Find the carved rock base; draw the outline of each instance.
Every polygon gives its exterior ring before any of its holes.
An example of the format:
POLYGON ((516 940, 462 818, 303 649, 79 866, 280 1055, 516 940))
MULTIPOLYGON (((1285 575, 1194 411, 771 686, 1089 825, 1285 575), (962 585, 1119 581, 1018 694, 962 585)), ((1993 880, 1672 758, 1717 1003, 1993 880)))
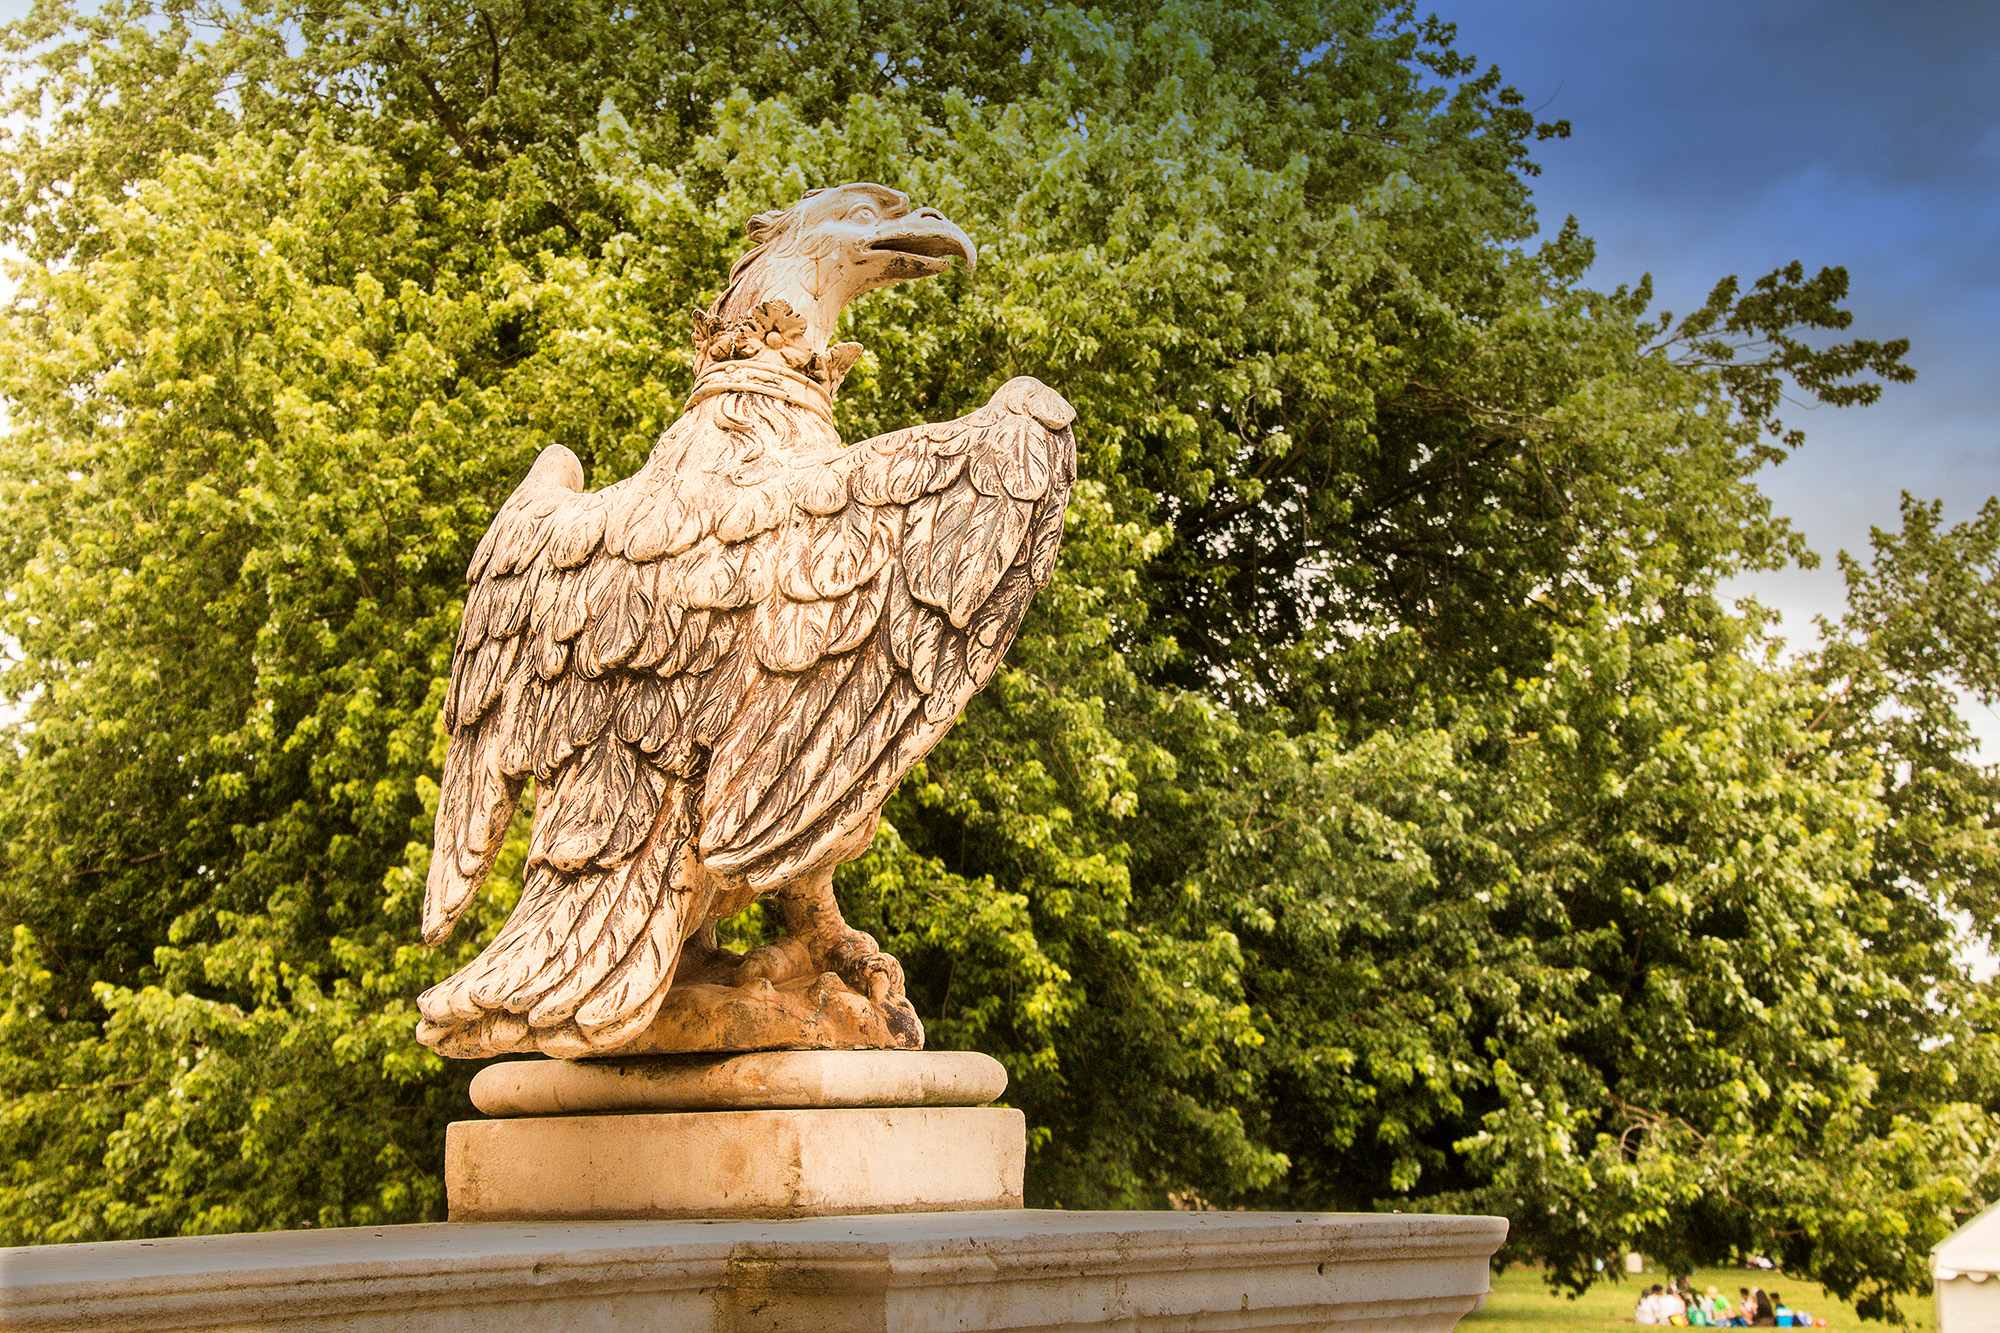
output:
POLYGON ((605 1051, 593 1050, 570 1023, 548 1030, 532 1030, 511 1013, 449 1032, 426 1020, 418 1023, 417 1038, 446 1057, 471 1059, 503 1054, 542 1054, 561 1059, 614 1058, 662 1054, 809 1051, 921 1050, 924 1039, 923 1027, 908 999, 897 993, 879 1002, 857 992, 831 972, 775 984, 760 979, 742 986, 707 981, 678 983, 669 990, 650 1025, 625 1044, 605 1051))
POLYGON ((832 972, 775 986, 761 981, 742 986, 704 983, 677 985, 670 989, 653 1021, 640 1036, 610 1054, 618 1056, 697 1052, 742 1052, 792 1050, 919 1050, 923 1043, 923 1028, 908 1000, 898 994, 879 1004, 856 992, 832 972))
POLYGON ((450 1220, 457 1222, 582 1219, 789 1218, 843 1214, 1020 1208, 1025 1157, 1025 1118, 1015 1109, 985 1107, 902 1107, 529 1117, 452 1123, 446 1137, 446 1178, 450 1220))
POLYGON ((620 1112, 986 1105, 1001 1096, 1007 1085, 1006 1071, 994 1058, 975 1052, 873 1051, 776 1051, 734 1055, 666 1055, 580 1061, 537 1059, 509 1061, 487 1066, 474 1077, 469 1091, 474 1105, 487 1116, 510 1117, 620 1112))

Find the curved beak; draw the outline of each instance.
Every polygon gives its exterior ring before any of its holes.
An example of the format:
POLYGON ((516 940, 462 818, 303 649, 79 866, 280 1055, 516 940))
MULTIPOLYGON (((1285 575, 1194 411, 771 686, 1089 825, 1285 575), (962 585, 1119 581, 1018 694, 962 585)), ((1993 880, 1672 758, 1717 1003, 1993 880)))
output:
POLYGON ((934 208, 924 208, 881 223, 869 243, 868 250, 904 256, 923 268, 921 273, 910 273, 905 276, 928 276, 949 271, 953 257, 962 259, 967 273, 973 272, 976 264, 976 246, 961 229, 934 208))

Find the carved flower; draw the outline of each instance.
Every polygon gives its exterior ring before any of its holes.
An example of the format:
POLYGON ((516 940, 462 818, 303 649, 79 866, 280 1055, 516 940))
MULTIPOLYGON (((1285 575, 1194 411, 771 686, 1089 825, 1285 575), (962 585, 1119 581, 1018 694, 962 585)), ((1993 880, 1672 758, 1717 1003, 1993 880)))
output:
POLYGON ((782 299, 772 299, 753 307, 742 319, 727 323, 712 318, 705 311, 695 310, 694 341, 701 353, 711 362, 748 359, 775 352, 787 367, 814 375, 820 374, 820 357, 806 342, 807 321, 782 299))
POLYGON ((773 299, 752 308, 744 322, 745 334, 753 353, 766 350, 777 352, 785 364, 794 369, 804 368, 816 358, 813 349, 805 342, 807 323, 787 302, 773 299))
POLYGON ((754 341, 771 350, 782 350, 786 345, 800 342, 807 326, 805 319, 796 314, 790 305, 782 300, 773 299, 761 303, 750 310, 744 322, 745 330, 754 341))

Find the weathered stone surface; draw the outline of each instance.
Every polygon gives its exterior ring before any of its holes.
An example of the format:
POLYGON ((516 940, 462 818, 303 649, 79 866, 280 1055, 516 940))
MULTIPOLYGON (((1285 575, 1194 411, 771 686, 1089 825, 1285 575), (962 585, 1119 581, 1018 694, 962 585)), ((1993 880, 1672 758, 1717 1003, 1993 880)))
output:
POLYGON ((537 1059, 491 1064, 474 1077, 469 1093, 478 1110, 493 1117, 540 1116, 614 1112, 929 1106, 984 1106, 1000 1097, 1008 1084, 1003 1065, 980 1052, 790 1051, 724 1056, 677 1055, 575 1062, 537 1059))
POLYGON ((522 892, 506 926, 473 962, 420 996, 418 1038, 447 1057, 534 1053, 566 1058, 678 1051, 922 1048, 923 1034, 898 961, 844 921, 831 887, 834 870, 870 845, 882 802, 992 677, 1037 591, 1050 582, 1076 465, 1072 406, 1038 380, 1014 378, 971 414, 843 446, 832 416, 833 396, 862 349, 827 341, 848 302, 878 287, 974 265, 975 245, 941 214, 879 184, 809 191, 792 207, 755 216, 725 292, 694 320, 695 380, 685 407, 635 475, 589 492, 579 459, 551 445, 501 508, 474 555, 443 715, 451 738, 441 780, 423 915, 424 939, 441 943, 491 870, 530 777, 537 788, 522 892), (762 898, 784 933, 744 955, 719 947, 714 925, 762 898))
POLYGON ((900 1107, 555 1116, 453 1123, 446 1134, 446 1178, 450 1216, 455 1222, 514 1219, 784 1217, 1020 1207, 1025 1156, 1025 1120, 1018 1110, 987 1107, 900 1107))
POLYGON ((8 1328, 53 1333, 282 1329, 289 1333, 479 1333, 510 1328, 562 1333, 934 1333, 944 1330, 1102 1330, 1106 1333, 1189 1333, 1194 1330, 1402 1330, 1447 1333, 1489 1290, 1488 1259, 1507 1232, 1501 1218, 1376 1215, 1002 1212, 829 1218, 778 1222, 433 1225, 260 1234, 0 1251, 0 1314, 8 1328))

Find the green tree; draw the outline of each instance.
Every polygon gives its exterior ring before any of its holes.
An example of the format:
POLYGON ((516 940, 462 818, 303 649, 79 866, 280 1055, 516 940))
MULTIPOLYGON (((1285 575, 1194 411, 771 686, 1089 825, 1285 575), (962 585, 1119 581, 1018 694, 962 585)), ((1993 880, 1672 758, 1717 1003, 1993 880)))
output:
POLYGON ((1809 664, 1788 665, 1713 591, 1724 576, 1805 555, 1753 477, 1800 442, 1775 416, 1785 387, 1848 404, 1908 376, 1901 343, 1815 341, 1848 325, 1840 269, 1726 282, 1689 318, 1650 315, 1648 288, 1587 289, 1591 247, 1572 224, 1535 246, 1529 144, 1556 133, 1410 6, 1381 0, 1035 6, 907 0, 756 6, 170 4, 77 12, 49 2, 15 29, 1 238, 28 258, 0 332, 5 690, 26 709, 0 759, 0 912, 14 933, 0 1037, 3 1234, 38 1241, 437 1217, 440 1141, 470 1073, 414 1046, 412 997, 475 950, 518 892, 518 846, 452 949, 414 945, 441 738, 435 721, 469 554, 497 502, 549 442, 574 448, 598 484, 634 470, 688 388, 687 309, 718 291, 748 215, 829 180, 881 179, 945 210, 981 242, 980 273, 890 290, 849 312, 869 352, 837 408, 847 437, 954 414, 1018 372, 1042 375, 1078 404, 1083 471, 1060 569, 1000 676, 892 802, 875 848, 841 873, 844 899, 904 960, 933 1041, 999 1055, 1032 1125, 1031 1194, 1060 1206, 1479 1207, 1514 1218, 1512 1250, 1577 1283, 1631 1244, 1694 1259, 1771 1246, 1846 1289, 1908 1290, 1925 1240, 1994 1186, 1988 1015, 1953 952, 1959 913, 1992 921, 1992 779, 1969 764, 1943 682, 1989 688, 1980 632, 1992 540, 1917 526, 1856 584, 1855 616, 1809 664), (1914 628, 1945 595, 1964 613, 1941 658, 1914 628))

